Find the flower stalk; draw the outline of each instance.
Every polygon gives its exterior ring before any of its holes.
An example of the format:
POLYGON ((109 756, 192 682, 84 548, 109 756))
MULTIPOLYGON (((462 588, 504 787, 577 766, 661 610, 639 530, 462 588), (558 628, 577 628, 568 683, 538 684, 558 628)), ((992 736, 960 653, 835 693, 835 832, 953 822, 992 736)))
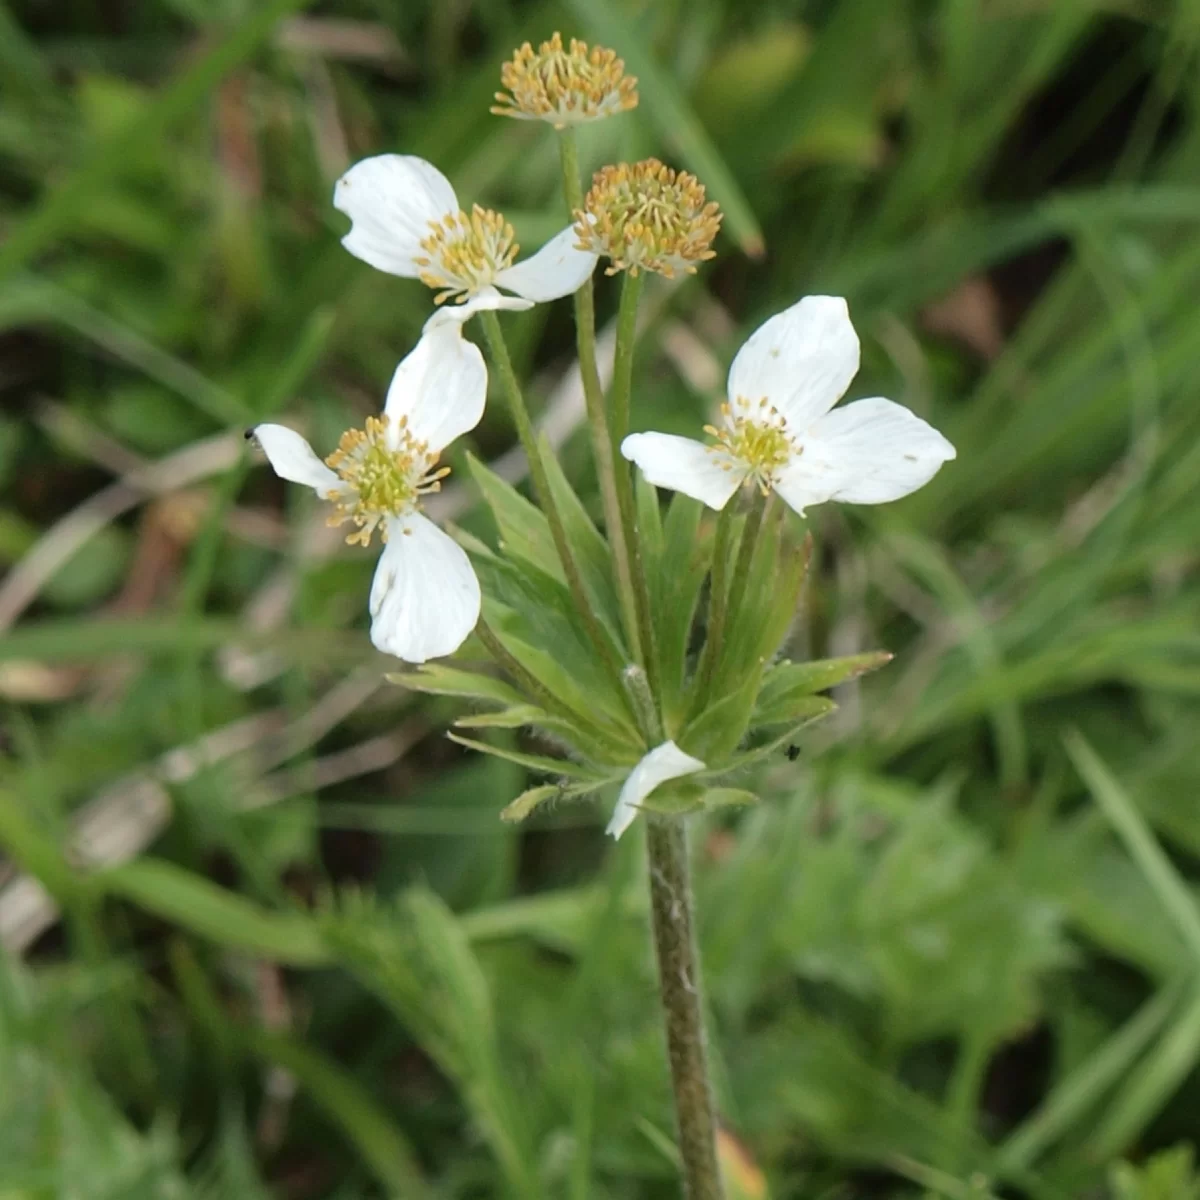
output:
POLYGON ((693 924, 692 898, 685 823, 681 819, 652 819, 646 822, 653 934, 658 968, 686 1200, 724 1200, 716 1149, 715 1109, 708 1071, 699 964, 693 924))
MULTIPOLYGON (((652 694, 659 695, 657 661, 649 595, 636 524, 636 513, 631 470, 619 460, 614 471, 620 528, 628 551, 636 622, 644 665, 652 694)), ((618 314, 613 380, 610 396, 609 429, 611 438, 610 453, 617 454, 628 428, 634 354, 637 332, 637 311, 642 291, 642 273, 628 270, 624 277, 618 314)))
MULTIPOLYGON (((590 436, 601 494, 614 573, 626 633, 634 662, 642 663, 644 655, 640 634, 630 552, 618 497, 617 468, 625 469, 616 453, 605 410, 604 395, 597 364, 593 281, 591 275, 573 295, 578 354, 590 436)), ((565 201, 571 216, 581 210, 583 201, 579 172, 577 143, 574 130, 566 127, 558 135, 565 201)))

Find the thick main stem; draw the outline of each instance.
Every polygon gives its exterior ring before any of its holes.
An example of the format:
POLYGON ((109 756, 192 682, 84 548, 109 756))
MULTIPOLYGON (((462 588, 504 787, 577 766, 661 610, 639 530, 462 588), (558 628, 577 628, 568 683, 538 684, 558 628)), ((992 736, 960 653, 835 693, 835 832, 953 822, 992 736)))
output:
POLYGON ((647 823, 652 921, 675 1105, 686 1200, 724 1200, 716 1150, 713 1094, 708 1074, 698 955, 693 928, 690 876, 685 825, 682 820, 651 818, 647 823))
POLYGON ((569 590, 591 640, 610 670, 619 681, 622 666, 594 610, 566 535, 520 386, 495 311, 485 310, 479 314, 493 363, 499 374, 519 437, 527 458, 535 495, 548 523, 569 590))

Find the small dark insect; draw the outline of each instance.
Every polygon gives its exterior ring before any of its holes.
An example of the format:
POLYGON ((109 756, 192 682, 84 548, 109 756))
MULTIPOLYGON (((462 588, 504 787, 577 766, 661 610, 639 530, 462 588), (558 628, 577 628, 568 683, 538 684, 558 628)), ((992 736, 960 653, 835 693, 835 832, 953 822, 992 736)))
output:
POLYGON ((801 751, 799 746, 795 744, 790 744, 786 749, 785 753, 789 761, 794 762, 800 757, 801 751))

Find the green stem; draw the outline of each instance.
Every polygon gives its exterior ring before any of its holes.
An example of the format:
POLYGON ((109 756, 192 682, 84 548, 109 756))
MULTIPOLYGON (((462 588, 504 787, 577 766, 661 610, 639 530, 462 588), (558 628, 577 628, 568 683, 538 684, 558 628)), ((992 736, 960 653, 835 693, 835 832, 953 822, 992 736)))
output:
POLYGON ((681 1155, 686 1200, 724 1200, 716 1150, 714 1105, 707 1065, 698 956, 693 927, 691 886, 685 826, 682 820, 650 818, 647 825, 652 921, 681 1155))
POLYGON ((520 385, 511 361, 496 311, 487 310, 478 314, 482 324, 492 360, 500 376, 514 422, 528 461, 535 496, 547 519, 568 587, 591 640, 619 684, 622 666, 591 604, 578 566, 568 543, 561 515, 557 508, 520 385))
POLYGON ((663 740, 663 730, 654 695, 645 671, 634 663, 625 669, 622 678, 634 710, 638 716, 639 726, 648 744, 654 746, 663 740))
POLYGON ((612 434, 614 445, 618 449, 629 429, 632 368, 636 336, 636 315, 643 289, 644 273, 628 270, 624 272, 618 315, 612 398, 612 434))
MULTIPOLYGON (((605 412, 604 397, 597 364, 593 281, 590 277, 574 295, 577 347, 590 435, 604 511, 606 531, 610 545, 615 579, 626 633, 633 659, 639 663, 644 659, 639 635, 638 612, 630 556, 618 497, 613 445, 605 412)), ((573 129, 565 129, 559 134, 564 196, 571 217, 584 206, 579 174, 577 144, 573 129)))
POLYGON ((957 1061, 947 1091, 945 1105, 953 1127, 962 1131, 970 1131, 974 1129, 979 1099, 984 1083, 991 1050, 991 1037, 985 1031, 968 1033, 960 1045, 957 1061))
POLYGON ((625 271, 618 314, 611 402, 610 426, 618 507, 626 545, 629 551, 637 627, 643 654, 642 660, 653 694, 659 695, 657 660, 649 595, 637 532, 635 503, 631 470, 620 456, 620 446, 628 429, 635 343, 637 310, 642 290, 643 276, 625 271))

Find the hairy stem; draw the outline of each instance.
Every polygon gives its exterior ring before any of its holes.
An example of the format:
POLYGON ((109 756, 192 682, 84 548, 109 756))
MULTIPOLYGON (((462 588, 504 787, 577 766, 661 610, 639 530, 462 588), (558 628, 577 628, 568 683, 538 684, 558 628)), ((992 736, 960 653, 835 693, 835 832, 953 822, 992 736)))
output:
POLYGON ((496 312, 489 310, 479 313, 492 360, 499 374, 517 431, 528 460, 535 496, 547 519, 570 593, 592 642, 619 684, 622 666, 596 614, 586 590, 579 567, 568 543, 561 515, 557 508, 521 389, 511 361, 496 312))
POLYGON ((722 1200, 723 1190, 716 1153, 714 1104, 707 1066, 698 954, 693 929, 691 886, 685 826, 682 820, 650 818, 647 824, 652 920, 683 1171, 685 1200, 722 1200))
MULTIPOLYGON (((604 511, 606 529, 626 634, 633 660, 643 662, 631 561, 619 504, 612 442, 605 411, 604 396, 597 365, 593 282, 590 277, 574 295, 577 347, 590 435, 604 511)), ((577 146, 574 131, 568 128, 559 133, 564 196, 571 217, 584 206, 579 174, 577 146)))

